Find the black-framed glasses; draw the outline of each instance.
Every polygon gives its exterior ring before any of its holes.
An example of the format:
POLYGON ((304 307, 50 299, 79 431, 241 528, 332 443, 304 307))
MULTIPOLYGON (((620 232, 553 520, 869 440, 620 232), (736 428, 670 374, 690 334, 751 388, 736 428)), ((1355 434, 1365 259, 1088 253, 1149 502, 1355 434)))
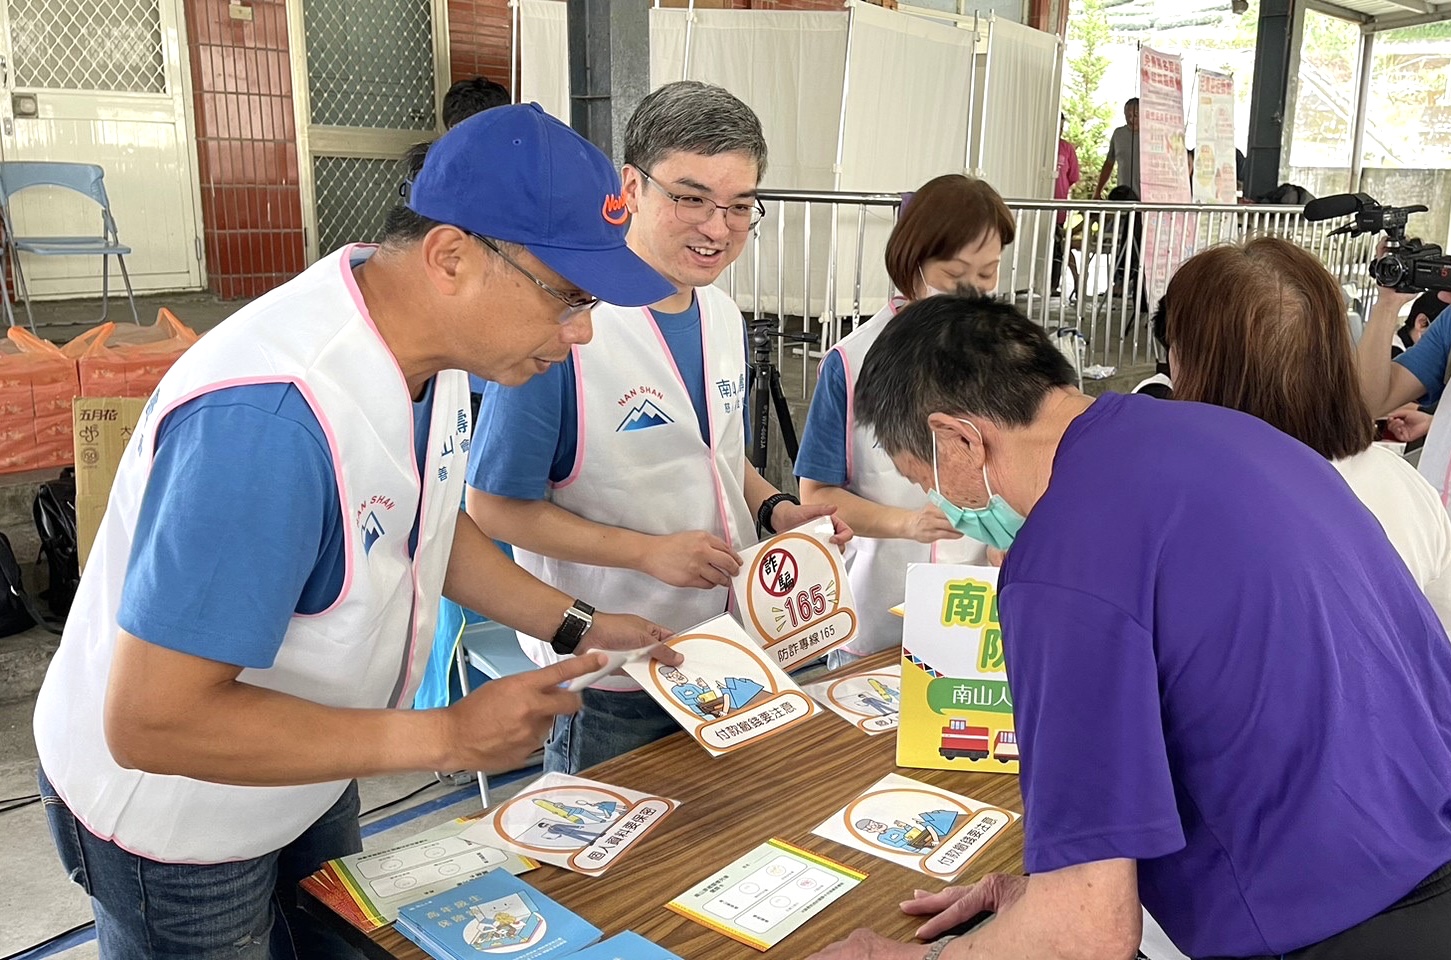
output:
POLYGON ((561 322, 581 312, 588 311, 600 302, 599 298, 583 293, 571 296, 564 293, 546 283, 502 251, 496 242, 482 235, 470 232, 470 235, 482 243, 514 269, 530 280, 542 290, 565 306, 565 312, 561 318, 561 322))
POLYGON ((688 194, 676 194, 668 190, 643 169, 638 169, 639 174, 647 183, 652 185, 674 203, 677 218, 686 224, 699 225, 708 222, 715 214, 716 210, 724 211, 726 225, 733 230, 744 232, 755 227, 766 214, 762 201, 758 200, 751 204, 740 203, 727 205, 718 204, 706 197, 688 194))

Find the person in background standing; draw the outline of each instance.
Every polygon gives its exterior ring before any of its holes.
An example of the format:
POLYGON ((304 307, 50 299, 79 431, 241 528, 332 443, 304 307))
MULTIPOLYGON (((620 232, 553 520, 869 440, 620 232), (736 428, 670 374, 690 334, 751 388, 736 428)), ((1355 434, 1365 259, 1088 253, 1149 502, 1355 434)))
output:
MULTIPOLYGON (((1068 199, 1072 188, 1081 180, 1081 171, 1076 149, 1063 136, 1067 118, 1060 113, 1060 122, 1054 198, 1061 201, 1068 199)), ((1060 292, 1061 275, 1065 254, 1070 260, 1070 271, 1075 275, 1075 288, 1077 274, 1076 265, 1072 260, 1072 250, 1067 248, 1065 236, 1067 210, 1060 210, 1057 214, 1053 237, 1051 286, 1049 291, 1054 294, 1060 292)))

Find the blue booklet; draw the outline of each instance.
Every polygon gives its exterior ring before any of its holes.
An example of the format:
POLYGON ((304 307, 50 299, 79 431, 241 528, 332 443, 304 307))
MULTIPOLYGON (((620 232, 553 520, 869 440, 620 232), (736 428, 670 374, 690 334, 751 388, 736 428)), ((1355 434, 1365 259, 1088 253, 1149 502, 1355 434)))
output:
POLYGON ((636 933, 627 931, 570 956, 567 960, 681 960, 678 956, 651 942, 636 933))
POLYGON ((437 960, 477 959, 480 954, 506 956, 511 960, 539 960, 546 957, 564 958, 600 940, 601 931, 506 871, 493 871, 441 895, 401 908, 395 929, 437 960))

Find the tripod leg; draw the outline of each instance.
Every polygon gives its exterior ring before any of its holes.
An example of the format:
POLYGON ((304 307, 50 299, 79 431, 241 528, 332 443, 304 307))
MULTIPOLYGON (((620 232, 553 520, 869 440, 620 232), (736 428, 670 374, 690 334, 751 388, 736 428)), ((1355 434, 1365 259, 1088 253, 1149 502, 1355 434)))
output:
POLYGON ((770 391, 787 456, 793 466, 799 452, 799 441, 782 385, 779 371, 773 368, 770 381, 770 391))
POLYGON ((754 365, 750 370, 750 397, 749 422, 751 426, 750 448, 747 455, 751 463, 764 475, 766 463, 769 420, 769 406, 763 377, 754 365))

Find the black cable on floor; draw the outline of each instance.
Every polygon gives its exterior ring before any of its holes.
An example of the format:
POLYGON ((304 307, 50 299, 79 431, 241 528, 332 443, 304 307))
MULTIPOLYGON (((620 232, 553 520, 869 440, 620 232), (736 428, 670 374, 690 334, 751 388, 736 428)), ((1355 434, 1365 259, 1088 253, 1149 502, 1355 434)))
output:
POLYGON ((20 801, 35 800, 39 799, 39 794, 32 794, 30 795, 19 796, 0 800, 0 806, 9 804, 20 801))
POLYGON ((44 940, 7 955, 0 960, 18 960, 68 937, 93 927, 95 921, 88 921, 56 934, 44 940))
POLYGON ((6 813, 21 809, 41 802, 41 798, 37 796, 26 798, 18 798, 13 802, 6 801, 7 805, 0 805, 0 814, 6 813))
POLYGON ((413 798, 428 789, 442 784, 441 780, 436 779, 394 800, 376 806, 359 814, 360 819, 380 811, 399 804, 413 798))

